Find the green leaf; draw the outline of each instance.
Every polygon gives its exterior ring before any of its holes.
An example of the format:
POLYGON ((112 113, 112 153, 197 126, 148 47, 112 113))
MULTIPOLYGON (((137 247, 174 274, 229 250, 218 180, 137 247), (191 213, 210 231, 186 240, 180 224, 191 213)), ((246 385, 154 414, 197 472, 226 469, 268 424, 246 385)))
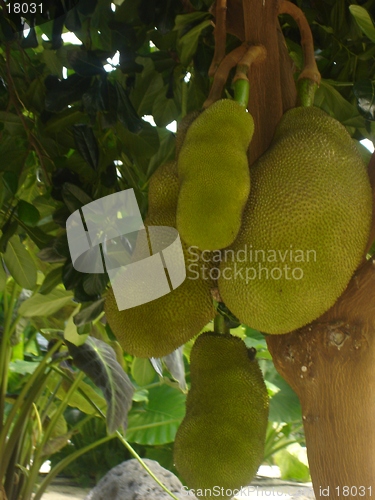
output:
POLYGON ((375 28, 371 18, 366 9, 360 6, 356 5, 349 5, 349 9, 351 13, 354 17, 357 23, 362 31, 371 41, 375 42, 375 28))
POLYGON ((121 425, 125 430, 127 426, 127 415, 131 407, 134 388, 128 376, 117 361, 115 353, 111 346, 102 341, 92 337, 88 337, 85 344, 78 346, 66 341, 69 352, 73 359, 74 364, 88 376, 94 383, 98 387, 102 390, 107 403, 107 429, 110 434, 114 433, 121 425))
POLYGON ((8 190, 14 195, 17 193, 18 187, 18 177, 16 173, 12 171, 5 171, 2 177, 3 183, 8 190))
POLYGON ((322 80, 320 85, 316 92, 315 96, 314 105, 322 109, 342 123, 344 125, 348 127, 364 128, 365 126, 364 120, 360 115, 357 109, 345 99, 342 96, 339 92, 324 80, 322 80))
POLYGON ((163 90, 158 96, 154 102, 152 112, 155 122, 159 127, 165 127, 174 120, 176 120, 178 116, 178 111, 177 106, 173 98, 167 98, 163 90))
POLYGON ((0 238, 0 252, 4 253, 6 250, 7 245, 9 240, 16 232, 18 228, 18 223, 16 220, 12 220, 12 218, 9 218, 2 228, 1 227, 2 234, 0 238))
POLYGON ((275 379, 271 382, 281 390, 271 398, 270 402, 269 417, 271 421, 276 422, 287 422, 285 423, 296 421, 302 419, 302 413, 299 400, 296 394, 290 386, 278 374, 275 379))
MULTIPOLYGON (((46 386, 52 394, 56 395, 57 398, 63 401, 66 397, 66 394, 70 387, 70 383, 64 380, 64 384, 59 387, 56 393, 54 392, 62 377, 57 373, 51 372, 48 377, 46 386)), ((71 396, 68 402, 69 406, 77 408, 84 413, 89 415, 96 414, 96 410, 92 406, 81 393, 77 389, 71 396)), ((79 389, 81 389, 89 399, 95 403, 100 409, 105 411, 106 403, 104 398, 94 390, 91 386, 84 382, 79 383, 79 389)))
POLYGON ((28 226, 23 222, 19 219, 19 223, 23 228, 32 241, 40 248, 44 247, 50 243, 53 238, 53 237, 47 234, 39 228, 38 227, 34 227, 32 228, 28 226))
POLYGON ((62 73, 63 65, 60 59, 59 59, 55 50, 49 50, 45 48, 44 49, 42 53, 42 57, 45 63, 48 68, 51 75, 55 75, 60 78, 62 78, 62 73))
POLYGON ((7 275, 5 271, 3 265, 1 257, 0 260, 0 292, 2 292, 5 288, 7 280, 7 275))
POLYGON ((79 346, 83 345, 86 341, 89 335, 85 332, 81 334, 78 330, 76 325, 75 325, 73 320, 74 316, 73 316, 76 311, 78 311, 78 307, 77 307, 73 314, 70 316, 65 326, 64 333, 64 339, 69 342, 75 344, 73 345, 79 346))
POLYGON ((187 389, 185 377, 185 367, 184 362, 183 347, 179 347, 179 348, 163 358, 163 363, 164 361, 166 367, 171 374, 174 379, 179 383, 179 387, 184 391, 187 389))
POLYGON ((17 207, 17 212, 19 219, 23 222, 28 226, 33 227, 37 224, 40 219, 40 214, 37 208, 31 204, 24 200, 19 200, 17 207))
POLYGON ((65 203, 68 208, 72 214, 76 210, 89 203, 93 200, 81 189, 75 185, 70 183, 65 182, 63 185, 62 194, 65 203))
POLYGON ((159 137, 156 128, 145 122, 144 122, 142 130, 136 134, 131 132, 120 124, 117 125, 117 133, 120 139, 123 144, 124 150, 131 154, 133 157, 137 158, 141 157, 148 158, 152 157, 157 151, 159 146, 159 137))
POLYGON ((14 235, 8 242, 6 251, 3 256, 4 262, 7 268, 14 279, 21 287, 30 290, 34 289, 37 279, 37 269, 34 261, 19 239, 18 235, 14 235))
POLYGON ((85 292, 89 295, 100 295, 105 289, 106 285, 108 281, 108 275, 105 273, 90 273, 83 278, 83 288, 85 292))
POLYGON ((147 358, 139 358, 135 357, 133 360, 131 370, 131 374, 135 381, 139 386, 144 386, 150 384, 154 380, 156 375, 155 371, 150 362, 147 358))
POLYGON ((58 285, 62 282, 62 272, 63 266, 61 266, 54 269, 53 269, 46 275, 44 280, 41 286, 38 291, 40 294, 44 295, 48 294, 58 285))
POLYGON ((135 87, 131 95, 132 102, 139 116, 151 114, 154 101, 159 95, 164 86, 162 76, 154 70, 153 64, 151 60, 144 58, 137 58, 137 61, 144 65, 144 69, 141 75, 137 76, 135 87))
POLYGON ((128 428, 126 436, 128 441, 146 445, 158 445, 173 442, 178 428, 185 414, 185 406, 186 396, 176 389, 166 385, 162 385, 149 390, 149 399, 148 404, 141 407, 134 408, 129 412, 128 428))
POLYGON ((9 369, 12 373, 16 373, 21 375, 32 374, 38 366, 39 363, 35 362, 26 361, 21 359, 16 359, 16 360, 9 363, 9 369))
POLYGON ((102 312, 104 307, 104 303, 105 299, 102 298, 94 302, 88 306, 83 308, 81 305, 81 310, 73 317, 74 324, 78 327, 82 326, 92 321, 98 317, 102 312))
POLYGON ((19 309, 19 314, 25 317, 41 316, 42 317, 51 316, 63 307, 67 305, 73 305, 72 299, 73 297, 73 293, 62 289, 54 289, 51 293, 44 295, 37 293, 22 303, 19 309))
POLYGON ((19 135, 21 136, 25 135, 25 132, 22 121, 18 115, 5 111, 0 111, 0 120, 4 125, 5 130, 7 130, 10 134, 15 136, 19 135))
POLYGON ((97 170, 98 166, 99 158, 99 153, 97 141, 92 128, 85 124, 74 124, 73 127, 73 134, 77 148, 77 149, 86 162, 91 166, 93 170, 97 170))
MULTIPOLYGON (((199 38, 201 34, 204 29, 211 25, 211 21, 208 19, 194 27, 187 33, 180 38, 179 39, 177 45, 177 49, 179 53, 180 59, 183 66, 188 67, 191 62, 192 58, 197 50, 199 38)), ((180 16, 177 16, 176 20, 177 22, 177 18, 180 16)))
POLYGON ((303 463, 299 459, 296 455, 287 449, 284 449, 274 454, 274 459, 275 463, 279 466, 281 473, 281 478, 284 480, 290 480, 304 482, 310 481, 310 477, 309 468, 303 463))

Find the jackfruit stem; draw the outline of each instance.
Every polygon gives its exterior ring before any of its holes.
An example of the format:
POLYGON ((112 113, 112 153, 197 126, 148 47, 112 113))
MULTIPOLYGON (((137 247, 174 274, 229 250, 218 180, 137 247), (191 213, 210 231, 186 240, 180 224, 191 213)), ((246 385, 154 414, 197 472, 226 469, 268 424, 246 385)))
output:
POLYGON ((297 97, 298 95, 297 105, 304 107, 309 107, 313 106, 314 102, 315 93, 318 87, 318 84, 309 79, 305 78, 303 79, 299 79, 297 83, 297 97))
POLYGON ((248 76, 251 65, 256 62, 261 62, 265 60, 266 56, 266 50, 264 46, 260 45, 254 45, 256 46, 251 46, 242 58, 237 66, 237 70, 232 82, 234 89, 234 97, 237 102, 246 108, 248 106, 249 94, 249 83, 248 76))
POLYGON ((210 91, 208 97, 203 105, 203 109, 208 108, 212 104, 221 98, 222 92, 229 75, 230 70, 237 65, 249 49, 249 45, 246 42, 241 45, 229 53, 222 61, 216 71, 210 91))
POLYGON ((226 20, 227 4, 227 0, 217 0, 216 5, 215 26, 214 30, 215 46, 214 55, 208 72, 208 76, 213 77, 225 56, 226 44, 226 20))
POLYGON ((225 321, 225 319, 222 315, 218 313, 215 317, 214 320, 214 331, 215 333, 224 334, 228 334, 231 332, 230 331, 225 321))
POLYGON ((287 0, 281 0, 279 6, 278 14, 288 14, 294 19, 298 26, 301 38, 301 42, 304 58, 304 67, 299 77, 299 81, 305 79, 310 80, 318 85, 320 84, 321 76, 316 63, 315 58, 313 38, 309 24, 302 10, 300 9, 294 4, 287 0))
POLYGON ((237 79, 233 86, 234 86, 234 100, 238 103, 245 108, 247 108, 248 103, 249 99, 249 94, 250 88, 249 81, 244 79, 237 79))

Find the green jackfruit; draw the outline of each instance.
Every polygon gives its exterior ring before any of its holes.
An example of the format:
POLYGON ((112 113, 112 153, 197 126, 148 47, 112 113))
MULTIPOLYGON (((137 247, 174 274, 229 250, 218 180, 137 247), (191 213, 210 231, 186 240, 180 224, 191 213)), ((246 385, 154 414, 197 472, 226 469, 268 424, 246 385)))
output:
POLYGON ((176 137, 176 158, 178 158, 181 149, 188 130, 193 121, 198 117, 201 112, 200 110, 196 110, 187 114, 180 122, 178 126, 176 137))
POLYGON ((372 206, 371 188, 365 166, 354 144, 344 126, 321 110, 313 107, 292 109, 283 116, 270 147, 251 169, 252 189, 244 214, 243 225, 237 239, 227 252, 220 266, 219 290, 224 303, 240 320, 251 327, 270 334, 283 334, 297 329, 316 319, 331 307, 342 293, 363 257, 370 229, 372 206))
POLYGON ((199 335, 192 349, 190 360, 191 387, 186 402, 186 415, 177 432, 174 445, 174 461, 178 471, 198 498, 212 498, 215 491, 221 491, 217 498, 231 498, 231 494, 225 494, 226 490, 240 489, 251 482, 263 458, 265 439, 268 417, 268 395, 258 363, 250 354, 244 342, 240 338, 227 334, 223 335, 210 332, 199 335))
POLYGON ((182 238, 188 245, 195 246, 202 250, 212 250, 226 247, 233 242, 240 228, 242 213, 250 192, 250 179, 247 156, 247 150, 253 134, 254 124, 251 115, 237 102, 228 99, 224 99, 216 102, 200 114, 192 123, 188 129, 178 157, 178 173, 180 184, 177 212, 177 228, 182 238))
MULTIPOLYGON (((125 351, 138 357, 160 357, 165 356, 192 338, 212 319, 215 314, 211 294, 212 283, 209 279, 198 278, 190 272, 187 248, 183 247, 187 272, 185 281, 169 293, 152 301, 132 308, 119 311, 116 302, 112 289, 108 292, 105 304, 105 310, 108 322, 114 334, 125 351)), ((176 227, 176 210, 178 191, 178 184, 177 171, 175 161, 160 166, 150 179, 149 188, 149 206, 148 215, 144 222, 145 226, 161 226, 176 227)), ((162 230, 158 234, 158 244, 165 248, 164 243, 170 239, 169 233, 162 230)), ((144 256, 144 240, 136 243, 135 256, 140 251, 144 256)), ((137 290, 132 290, 132 294, 137 294, 137 290)))

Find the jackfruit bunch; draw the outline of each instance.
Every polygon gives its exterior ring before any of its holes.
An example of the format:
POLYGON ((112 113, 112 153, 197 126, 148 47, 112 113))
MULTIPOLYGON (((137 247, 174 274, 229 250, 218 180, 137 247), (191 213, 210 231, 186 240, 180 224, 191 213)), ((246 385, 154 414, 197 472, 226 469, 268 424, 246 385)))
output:
MULTIPOLYGON (((216 102, 197 116, 188 127, 183 141, 178 140, 177 146, 178 158, 178 174, 180 186, 177 209, 177 228, 181 237, 188 245, 195 246, 202 250, 214 250, 229 246, 234 240, 240 228, 242 215, 250 190, 250 178, 247 157, 247 152, 254 130, 253 119, 243 106, 230 99, 224 99, 216 102)), ((184 126, 189 124, 190 119, 184 126)))
MULTIPOLYGON (((211 281, 200 277, 196 279, 189 270, 189 263, 186 246, 183 245, 186 267, 186 278, 184 282, 169 293, 150 302, 128 309, 119 311, 112 289, 108 292, 105 304, 105 311, 108 322, 113 332, 124 350, 129 353, 138 357, 162 357, 167 355, 199 333, 202 328, 213 318, 215 312, 210 291, 212 285, 211 281)), ((166 226, 176 228, 176 213, 178 190, 178 181, 176 163, 170 162, 159 167, 150 179, 148 196, 149 202, 149 208, 147 217, 144 222, 144 226, 166 226)), ((168 240, 169 233, 161 229, 157 234, 158 241, 153 240, 153 244, 160 248, 165 248, 164 242, 168 240)), ((148 242, 140 238, 135 245, 135 261, 137 254, 145 255, 144 245, 148 242)), ((137 294, 136 289, 131 292, 137 294)), ((140 297, 139 303, 143 302, 140 297)))
POLYGON ((174 445, 174 461, 178 471, 198 498, 211 498, 216 494, 217 498, 228 498, 232 496, 228 490, 233 491, 249 484, 253 478, 263 458, 264 447, 268 416, 268 395, 258 363, 250 356, 245 344, 240 338, 227 334, 223 335, 207 331, 199 336, 193 346, 190 359, 191 386, 186 403, 186 415, 177 432, 174 445))
POLYGON ((344 126, 318 108, 293 108, 282 117, 270 147, 251 168, 252 189, 243 216, 241 229, 236 240, 223 255, 218 283, 220 294, 227 307, 244 323, 265 333, 282 334, 295 330, 313 321, 329 309, 343 292, 363 257, 369 234, 372 212, 372 195, 366 168, 356 147, 344 126))

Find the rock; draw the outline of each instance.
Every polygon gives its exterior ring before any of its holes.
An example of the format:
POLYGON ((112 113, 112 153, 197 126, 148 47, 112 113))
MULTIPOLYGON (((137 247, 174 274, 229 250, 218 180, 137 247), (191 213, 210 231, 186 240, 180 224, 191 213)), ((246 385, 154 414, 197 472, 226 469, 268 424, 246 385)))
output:
MULTIPOLYGON (((91 490, 84 500, 171 500, 170 496, 158 485, 136 459, 131 459, 120 464, 112 469, 102 478, 95 488, 91 490)), ((256 476, 250 486, 245 487, 242 495, 235 496, 235 500, 256 499, 267 497, 280 498, 287 500, 311 500, 315 499, 311 483, 304 484, 256 476)), ((160 466, 155 460, 144 459, 145 463, 165 486, 180 499, 197 500, 191 493, 187 494, 187 490, 173 473, 160 466)))
MULTIPOLYGON (((135 458, 127 461, 123 462, 112 469, 101 479, 95 488, 90 491, 84 500, 171 500, 171 497, 162 489, 139 463, 135 458)), ((143 459, 146 464, 163 484, 180 499, 183 486, 179 479, 171 472, 163 468, 155 461, 147 459, 143 459)), ((189 500, 195 500, 195 497, 189 495, 189 500)))

